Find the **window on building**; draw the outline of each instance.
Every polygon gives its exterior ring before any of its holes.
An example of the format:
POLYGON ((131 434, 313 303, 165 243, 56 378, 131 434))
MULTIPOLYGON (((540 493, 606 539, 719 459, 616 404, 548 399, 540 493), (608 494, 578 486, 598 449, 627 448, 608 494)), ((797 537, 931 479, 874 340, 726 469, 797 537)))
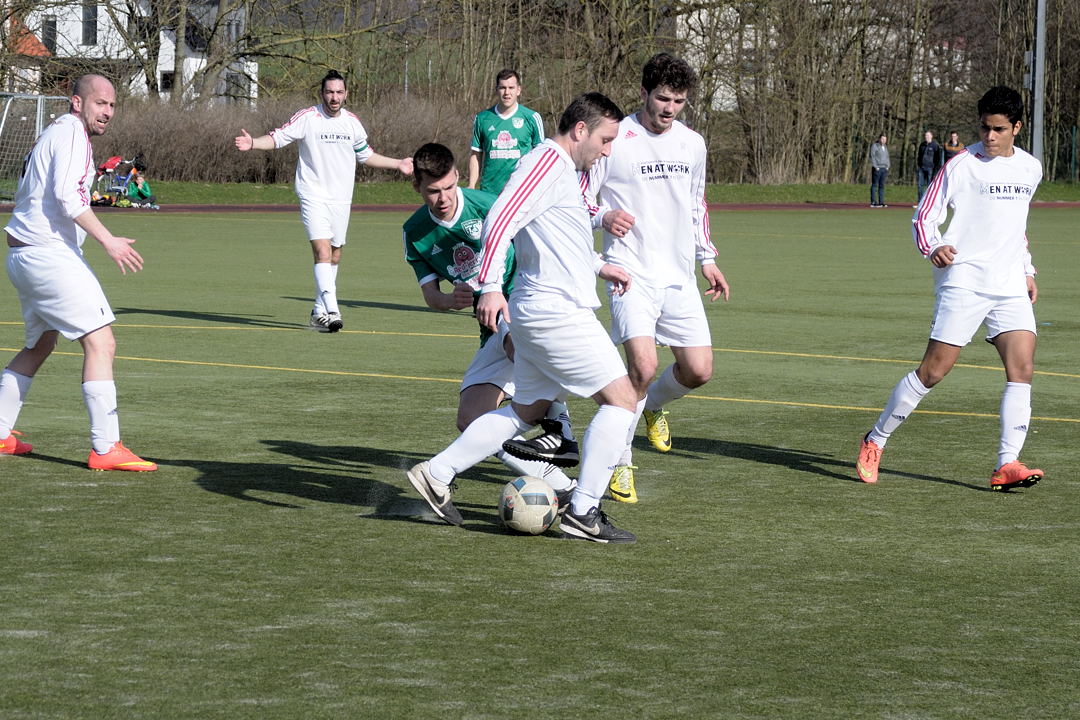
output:
POLYGON ((98 5, 96 0, 84 0, 82 6, 82 45, 96 45, 98 41, 98 5))
POLYGON ((174 72, 170 71, 160 73, 159 91, 164 92, 170 92, 173 90, 174 80, 174 72))
POLYGON ((233 72, 227 72, 225 78, 225 94, 227 101, 233 103, 246 101, 249 99, 248 84, 245 74, 233 72))
POLYGON ((57 21, 54 16, 50 16, 43 19, 41 35, 41 41, 44 46, 50 53, 55 54, 57 41, 57 21))

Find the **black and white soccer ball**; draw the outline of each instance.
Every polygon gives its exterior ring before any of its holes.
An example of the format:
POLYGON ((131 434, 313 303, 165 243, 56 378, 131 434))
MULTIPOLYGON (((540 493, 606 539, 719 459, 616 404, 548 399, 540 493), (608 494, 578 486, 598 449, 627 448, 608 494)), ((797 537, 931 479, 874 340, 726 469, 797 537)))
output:
POLYGON ((520 533, 535 535, 543 533, 556 520, 558 509, 558 501, 554 490, 542 479, 529 476, 521 476, 505 485, 500 495, 499 504, 499 515, 504 525, 511 530, 520 533))

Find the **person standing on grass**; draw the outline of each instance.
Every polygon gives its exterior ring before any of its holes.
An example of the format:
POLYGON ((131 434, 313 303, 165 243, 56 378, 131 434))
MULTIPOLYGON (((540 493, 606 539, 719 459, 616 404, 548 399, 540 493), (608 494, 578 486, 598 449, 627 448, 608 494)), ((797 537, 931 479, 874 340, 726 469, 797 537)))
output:
MULTIPOLYGON (((413 186, 425 203, 403 225, 405 260, 414 271, 426 304, 434 310, 445 311, 472 308, 479 293, 474 287, 483 257, 481 238, 483 223, 496 199, 490 192, 458 188, 459 177, 452 151, 441 144, 427 143, 413 155, 413 186), (452 292, 442 292, 441 281, 449 283, 452 292)), ((514 394, 512 348, 508 324, 501 320, 496 334, 481 325, 481 344, 463 378, 459 396, 457 427, 462 432, 480 415, 495 409, 514 394)), ((517 459, 499 448, 495 456, 517 474, 543 478, 559 495, 568 499, 574 482, 552 463, 517 459)), ((542 423, 556 427, 576 463, 577 446, 573 439, 566 405, 554 402, 542 423)), ((507 297, 512 290, 516 263, 512 244, 505 254, 502 292, 507 297)))
MULTIPOLYGON (((731 295, 728 283, 715 263, 717 251, 711 243, 705 198, 706 145, 702 137, 677 120, 698 78, 689 64, 664 52, 652 56, 643 68, 640 93, 643 104, 641 111, 622 119, 610 156, 599 159, 588 175, 586 197, 596 196, 598 205, 590 204, 595 224, 603 227, 604 260, 628 273, 633 280, 626 292, 611 292, 612 341, 622 344, 636 397, 634 417, 609 482, 610 497, 621 502, 636 503, 631 444, 638 418, 644 413, 649 441, 661 453, 671 450, 671 437, 664 407, 710 380, 713 368, 710 330, 693 271, 696 262, 707 285, 704 294, 714 300, 731 295), (658 363, 657 342, 669 346, 676 360, 657 376, 658 363)), ((506 446, 542 456, 543 437, 506 446)))
POLYGON ((919 367, 899 381, 873 428, 863 438, 856 467, 859 479, 867 483, 877 482, 881 455, 888 438, 957 362, 962 347, 968 343, 981 324, 987 325, 987 341, 995 346, 1004 366, 1006 381, 1000 407, 1000 437, 996 468, 990 478, 990 489, 1001 490, 1034 485, 1045 475, 1041 469, 1031 469, 1019 461, 1031 418, 1031 389, 1036 341, 1036 329, 1033 309, 1038 293, 1026 235, 1026 224, 1030 201, 1043 175, 1039 161, 1013 143, 1021 127, 1023 104, 1019 92, 1002 86, 991 88, 978 102, 980 142, 964 149, 933 180, 914 215, 914 239, 919 250, 933 265, 937 299, 929 342, 919 367), (944 237, 938 229, 946 220, 950 206, 954 210, 944 237))
POLYGON ((500 318, 509 323, 514 346, 514 378, 516 394, 511 404, 480 416, 444 451, 406 472, 411 484, 439 517, 456 526, 464 522, 452 499, 454 477, 497 451, 503 442, 528 430, 546 415, 552 400, 565 398, 568 393, 593 398, 600 406, 583 436, 579 482, 562 514, 560 529, 566 537, 604 543, 631 543, 636 536, 613 525, 599 506, 634 415, 636 396, 618 351, 594 313, 600 303, 596 293, 596 276, 612 282, 616 294, 628 288, 632 277, 623 269, 606 262, 593 249, 592 223, 581 191, 582 176, 598 158, 609 153, 623 114, 611 100, 598 92, 576 97, 562 114, 556 134, 526 154, 488 215, 483 231, 484 253, 478 277, 481 293, 476 307, 479 322, 496 332, 500 318), (509 305, 502 293, 506 254, 513 243, 519 264, 509 305))
POLYGON ((115 236, 107 230, 90 207, 91 189, 95 174, 90 135, 103 135, 114 113, 116 93, 110 80, 92 73, 75 80, 69 111, 42 132, 26 159, 17 190, 13 214, 5 229, 9 248, 5 269, 20 298, 25 328, 25 345, 0 375, 0 455, 26 455, 33 450, 13 429, 36 373, 55 348, 59 333, 83 348, 82 393, 89 414, 91 446, 87 466, 94 470, 155 471, 158 466, 135 455, 121 443, 113 368, 115 341, 110 324, 116 320, 99 283, 83 256, 82 247, 87 233, 94 237, 124 274, 142 269, 144 261, 132 245, 136 240, 115 236))
POLYGON ((887 137, 886 133, 881 133, 877 141, 871 145, 869 152, 869 160, 871 168, 870 207, 887 207, 885 201, 885 186, 891 163, 887 143, 887 137))
POLYGON ((342 248, 346 241, 357 163, 380 169, 397 170, 406 177, 412 174, 411 158, 397 159, 377 154, 368 145, 367 134, 358 117, 344 108, 348 93, 345 80, 336 70, 329 70, 321 83, 321 103, 297 112, 287 123, 265 135, 254 138, 243 128, 234 145, 240 151, 277 149, 296 141, 300 142, 299 160, 295 175, 295 189, 301 203, 301 217, 308 234, 313 254, 316 295, 308 324, 322 332, 337 332, 344 327, 337 298, 336 284, 342 248))
POLYGON ((501 192, 521 157, 544 140, 543 120, 539 114, 517 103, 522 90, 520 74, 515 70, 505 69, 498 73, 496 80, 497 104, 475 115, 471 147, 468 162, 468 189, 475 189, 479 180, 479 189, 496 194, 501 192))
POLYGON ((942 153, 941 148, 935 140, 932 132, 928 130, 924 134, 924 140, 919 146, 916 155, 916 170, 917 176, 918 198, 921 201, 930 183, 941 167, 942 163, 942 153))

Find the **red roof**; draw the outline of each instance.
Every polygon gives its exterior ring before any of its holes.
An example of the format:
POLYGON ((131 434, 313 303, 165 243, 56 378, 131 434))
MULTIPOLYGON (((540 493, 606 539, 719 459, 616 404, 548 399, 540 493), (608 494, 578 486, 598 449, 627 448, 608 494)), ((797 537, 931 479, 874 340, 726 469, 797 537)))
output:
POLYGON ((13 18, 11 21, 14 38, 13 47, 15 54, 36 57, 49 57, 52 55, 39 39, 27 28, 18 20, 13 18))

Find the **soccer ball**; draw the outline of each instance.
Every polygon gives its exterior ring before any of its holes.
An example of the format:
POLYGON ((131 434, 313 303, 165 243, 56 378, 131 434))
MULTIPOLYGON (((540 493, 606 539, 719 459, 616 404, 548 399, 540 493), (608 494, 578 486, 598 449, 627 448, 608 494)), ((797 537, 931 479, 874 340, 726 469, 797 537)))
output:
POLYGON ((544 480, 529 476, 521 476, 505 485, 499 498, 499 514, 504 525, 511 530, 522 533, 535 535, 543 533, 557 518, 558 502, 555 492, 544 480))

